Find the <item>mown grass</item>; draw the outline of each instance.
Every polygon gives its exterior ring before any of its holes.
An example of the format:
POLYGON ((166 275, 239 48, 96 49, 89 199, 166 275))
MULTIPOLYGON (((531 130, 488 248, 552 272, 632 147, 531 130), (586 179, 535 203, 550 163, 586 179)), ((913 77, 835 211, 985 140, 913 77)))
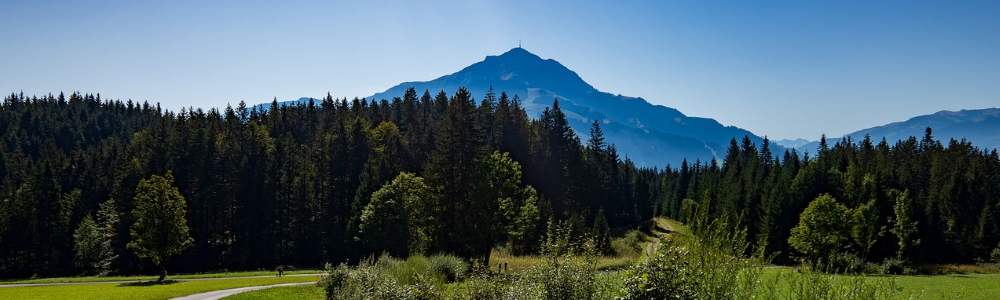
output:
MULTIPOLYGON (((863 276, 863 280, 870 281, 880 280, 885 281, 893 281, 898 290, 896 294, 896 299, 996 299, 1000 293, 1000 274, 966 274, 890 276, 872 275, 863 276)), ((796 272, 794 268, 766 269, 760 279, 764 282, 778 280, 776 295, 762 295, 766 298, 785 299, 794 299, 790 293, 793 278, 801 279, 801 276, 821 276, 842 284, 849 284, 857 277, 841 275, 817 274, 806 275, 796 272)))
POLYGON ((236 294, 232 296, 223 298, 227 300, 252 300, 275 299, 306 300, 320 300, 325 299, 325 294, 322 288, 312 285, 299 285, 295 286, 288 286, 271 288, 247 292, 236 294))
POLYGON ((903 294, 907 293, 914 296, 918 299, 997 299, 1000 295, 1000 274, 951 274, 949 275, 917 276, 903 276, 897 277, 897 285, 903 288, 903 294))
MULTIPOLYGON (((146 281, 158 279, 158 276, 92 276, 70 277, 46 278, 17 279, 11 280, 0 280, 0 285, 9 284, 30 284, 53 283, 95 282, 124 281, 146 281)), ((245 272, 228 272, 172 275, 168 274, 167 279, 189 279, 212 278, 240 277, 261 276, 276 276, 276 271, 247 271, 245 272)), ((303 274, 318 274, 323 272, 320 270, 296 270, 294 271, 285 271, 284 275, 303 274)))
POLYGON ((125 299, 166 299, 205 292, 243 287, 314 281, 318 280, 318 276, 295 276, 287 277, 243 278, 190 281, 175 281, 167 280, 163 282, 152 281, 133 283, 117 283, 83 284, 19 287, 0 287, 0 299, 63 299, 67 300, 86 299, 106 299, 110 300, 125 299))

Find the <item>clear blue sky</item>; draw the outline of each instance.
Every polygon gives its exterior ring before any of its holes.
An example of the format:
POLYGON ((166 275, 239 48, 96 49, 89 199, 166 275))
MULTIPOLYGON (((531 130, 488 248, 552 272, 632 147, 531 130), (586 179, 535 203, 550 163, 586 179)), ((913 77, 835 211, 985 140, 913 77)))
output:
POLYGON ((419 1, 157 1, 40 1, 2 1, 0 93, 42 94, 65 92, 101 93, 104 98, 158 102, 172 111, 185 107, 223 107, 243 100, 252 104, 310 96, 361 97, 377 93, 401 82, 430 80, 515 47, 520 39, 525 48, 541 57, 557 59, 601 91, 644 98, 653 103, 674 107, 688 115, 708 117, 778 139, 801 137, 814 140, 822 133, 832 136, 942 110, 1000 107, 1000 1, 419 1))

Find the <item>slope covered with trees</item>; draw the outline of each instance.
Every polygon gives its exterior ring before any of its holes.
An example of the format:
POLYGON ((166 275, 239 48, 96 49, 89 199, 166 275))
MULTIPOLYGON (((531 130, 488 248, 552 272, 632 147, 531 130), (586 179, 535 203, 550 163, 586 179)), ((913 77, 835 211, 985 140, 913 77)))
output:
POLYGON ((580 238, 599 211, 608 213, 600 218, 615 227, 639 227, 652 216, 651 191, 657 173, 619 159, 613 146, 602 142, 599 125, 594 124, 596 136, 585 146, 570 128, 557 102, 538 120, 529 120, 517 97, 488 93, 478 103, 468 91, 419 95, 412 88, 401 98, 380 101, 327 99, 296 106, 273 106, 265 112, 241 105, 223 110, 184 109, 175 113, 146 104, 101 100, 99 95, 39 96, 8 95, 0 109, 0 277, 85 273, 90 272, 147 272, 156 268, 125 247, 131 242, 129 229, 137 220, 136 189, 143 179, 169 174, 186 203, 186 219, 193 244, 167 263, 173 271, 270 268, 279 264, 318 266, 325 262, 357 261, 374 253, 447 252, 471 259, 487 259, 492 247, 505 244, 518 253, 536 252, 548 220, 574 220, 580 238), (118 222, 96 224, 91 216, 112 198, 118 222), (76 249, 99 249, 76 261, 76 249), (101 236, 111 240, 110 247, 100 247, 101 236), (112 232, 101 232, 95 228, 111 224, 112 232), (386 239, 406 238, 403 245, 386 239))
POLYGON ((765 139, 759 149, 750 137, 731 141, 724 159, 657 169, 638 168, 605 140, 600 122, 592 122, 589 137, 576 136, 557 100, 535 120, 529 119, 516 96, 489 91, 478 101, 466 90, 421 95, 411 88, 400 98, 375 101, 326 98, 318 102, 283 107, 274 102, 267 111, 245 107, 170 112, 148 104, 102 100, 99 95, 7 96, 0 109, 0 277, 17 277, 73 274, 150 272, 160 269, 130 251, 131 229, 137 221, 137 188, 144 179, 172 175, 171 184, 184 200, 184 218, 192 243, 160 267, 180 272, 271 268, 276 265, 319 266, 325 262, 358 262, 361 258, 386 251, 395 255, 449 253, 486 263, 492 248, 503 245, 516 254, 539 252, 551 219, 578 241, 588 237, 595 244, 607 244, 607 235, 617 228, 645 228, 654 214, 682 220, 725 220, 729 226, 747 228, 746 242, 776 256, 776 261, 846 261, 973 262, 1000 253, 1000 160, 996 150, 983 151, 964 141, 936 142, 929 128, 922 139, 912 138, 895 143, 843 140, 829 147, 823 139, 816 158, 794 152, 772 153, 765 139))
POLYGON ((995 149, 981 150, 965 140, 951 140, 947 145, 933 139, 932 129, 928 128, 921 140, 913 137, 891 145, 884 139, 876 145, 868 137, 858 142, 847 138, 829 147, 824 136, 819 145, 817 158, 799 157, 795 151, 786 151, 780 157, 769 150, 765 143, 759 149, 749 139, 732 140, 723 165, 698 162, 663 171, 660 184, 665 195, 657 201, 656 212, 683 220, 697 219, 697 214, 723 219, 748 229, 748 240, 756 247, 763 247, 785 263, 799 258, 811 262, 842 263, 850 266, 852 261, 880 262, 889 259, 912 263, 970 263, 998 258, 1000 237, 1000 159, 995 149))

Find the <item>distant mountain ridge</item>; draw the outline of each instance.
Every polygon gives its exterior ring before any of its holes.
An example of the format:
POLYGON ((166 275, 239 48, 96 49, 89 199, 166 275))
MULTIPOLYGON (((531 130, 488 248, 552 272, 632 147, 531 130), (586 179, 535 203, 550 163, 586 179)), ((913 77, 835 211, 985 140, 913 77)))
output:
MULTIPOLYGON (((679 166, 684 158, 693 163, 697 158, 704 162, 724 156, 731 139, 740 140, 747 135, 760 147, 764 139, 746 130, 732 126, 724 126, 713 119, 687 116, 675 109, 660 105, 654 105, 641 98, 618 95, 599 91, 581 78, 578 74, 552 59, 544 59, 518 46, 498 56, 490 56, 457 72, 428 81, 405 82, 366 98, 371 99, 390 99, 403 96, 406 89, 412 87, 420 93, 428 90, 432 95, 442 90, 451 95, 460 87, 466 87, 478 101, 492 88, 498 94, 503 91, 513 98, 516 94, 530 117, 535 118, 557 98, 571 126, 582 139, 586 139, 592 122, 599 119, 607 141, 616 145, 619 154, 634 161, 637 165, 651 167, 679 166)), ((776 152, 785 149, 772 143, 772 151, 776 152)), ((296 101, 308 101, 307 97, 296 101)))
POLYGON ((482 61, 469 66, 455 73, 424 82, 405 82, 370 97, 376 99, 389 99, 402 96, 407 88, 413 87, 418 91, 443 91, 451 93, 463 86, 477 97, 482 97, 492 85, 494 91, 505 91, 512 97, 517 93, 529 115, 536 119, 557 97, 572 126, 585 140, 592 120, 599 120, 608 141, 615 144, 621 154, 626 155, 639 165, 664 167, 669 164, 677 167, 685 157, 692 162, 696 159, 707 161, 724 155, 731 139, 741 140, 746 134, 759 146, 763 139, 746 130, 731 126, 724 126, 712 119, 687 116, 675 109, 664 106, 651 104, 642 98, 630 97, 601 92, 583 80, 579 75, 553 59, 543 59, 522 48, 514 48, 500 56, 488 56, 482 61))
MULTIPOLYGON (((897 122, 856 131, 847 135, 854 141, 861 141, 866 135, 870 135, 873 141, 880 141, 883 137, 891 144, 897 141, 907 139, 912 136, 919 139, 923 137, 926 128, 931 127, 934 138, 946 143, 953 138, 957 140, 965 139, 981 149, 991 148, 1000 150, 1000 108, 988 108, 984 109, 978 109, 954 111, 940 111, 933 114, 917 116, 901 122, 897 122)), ((799 149, 814 152, 818 145, 818 141, 803 146, 799 149)))

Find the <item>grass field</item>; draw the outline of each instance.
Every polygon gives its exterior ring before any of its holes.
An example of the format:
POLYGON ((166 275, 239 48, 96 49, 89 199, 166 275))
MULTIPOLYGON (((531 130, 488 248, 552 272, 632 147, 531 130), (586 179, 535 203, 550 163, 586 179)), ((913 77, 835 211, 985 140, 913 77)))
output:
MULTIPOLYGON (((879 280, 894 280, 896 287, 900 289, 896 294, 896 299, 998 299, 1000 295, 1000 274, 965 274, 898 276, 892 277, 871 275, 863 279, 868 281, 879 280)), ((774 269, 766 270, 761 279, 762 283, 779 278, 778 295, 768 295, 772 298, 788 299, 789 283, 791 276, 804 276, 788 268, 783 269, 774 269)), ((823 276, 839 282, 849 282, 853 279, 847 276, 818 274, 814 276, 823 276)))
MULTIPOLYGON (((509 272, 521 272, 529 270, 534 266, 539 266, 545 263, 545 257, 537 255, 516 256, 500 250, 495 249, 491 254, 491 268, 495 271, 498 263, 500 264, 507 263, 507 268, 509 272)), ((627 268, 632 262, 636 260, 636 257, 626 256, 601 256, 596 258, 597 270, 615 270, 627 268)))
MULTIPOLYGON (((897 299, 997 299, 1000 294, 1000 274, 953 274, 949 275, 915 276, 895 276, 895 284, 903 290, 897 293, 897 299)), ((281 287, 238 294, 227 299, 241 300, 256 299, 325 299, 321 288, 310 285, 281 287)), ((782 270, 769 270, 761 280, 772 280, 780 271, 785 278, 780 281, 786 286, 779 288, 780 295, 766 295, 763 299, 788 299, 787 294, 787 276, 802 276, 789 269, 782 270)), ((882 278, 876 275, 865 280, 874 280, 882 278)), ((841 276, 834 276, 841 280, 849 280, 848 278, 841 276)))
POLYGON ((110 300, 123 299, 166 299, 211 291, 243 287, 269 285, 287 283, 316 281, 319 276, 298 276, 290 277, 242 278, 195 281, 173 281, 167 280, 161 283, 154 281, 134 283, 119 283, 64 285, 20 287, 0 287, 0 299, 64 299, 68 300, 83 299, 106 299, 110 300))
POLYGON ((227 300, 253 300, 276 299, 303 300, 321 300, 325 299, 325 295, 323 289, 314 285, 299 285, 293 286, 277 287, 254 291, 241 293, 225 298, 227 300))
MULTIPOLYGON (((96 282, 119 281, 148 281, 158 279, 158 276, 114 276, 100 277, 96 276, 76 277, 42 278, 32 279, 0 280, 0 285, 9 284, 25 284, 48 283, 96 282)), ((166 279, 188 279, 211 278, 239 277, 258 276, 272 276, 276 275, 276 271, 250 271, 246 272, 231 272, 213 273, 168 275, 166 279)), ((295 271, 285 271, 285 275, 300 274, 315 274, 324 272, 320 270, 297 270, 295 271)))

